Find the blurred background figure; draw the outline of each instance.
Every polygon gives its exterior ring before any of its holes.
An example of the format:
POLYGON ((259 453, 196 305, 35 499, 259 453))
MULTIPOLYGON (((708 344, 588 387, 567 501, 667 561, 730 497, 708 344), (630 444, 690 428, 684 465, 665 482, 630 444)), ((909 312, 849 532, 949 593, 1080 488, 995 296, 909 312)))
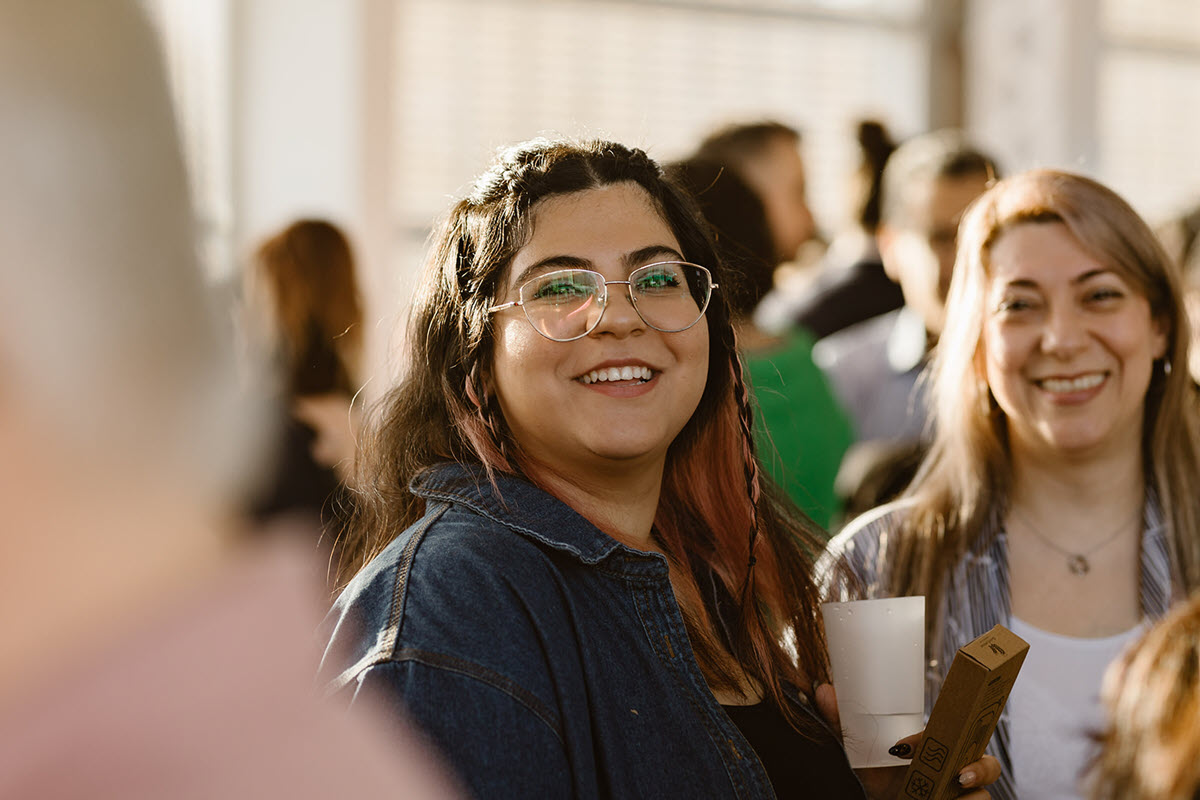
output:
POLYGON ((1107 670, 1102 693, 1108 716, 1107 728, 1102 736, 1093 800, 1194 800, 1200 796, 1200 594, 1193 594, 1189 601, 1180 605, 1145 633, 1107 670))
POLYGON ((853 514, 892 499, 911 477, 920 458, 920 443, 928 421, 925 386, 918 380, 943 328, 947 291, 954 268, 956 236, 961 215, 995 175, 995 164, 959 131, 941 130, 919 136, 904 143, 891 157, 883 174, 883 192, 877 238, 883 269, 902 289, 904 306, 847 328, 818 342, 812 356, 829 379, 837 397, 851 417, 859 446, 849 453, 838 485, 853 514))
POLYGON ((826 530, 839 506, 833 489, 840 458, 852 440, 851 427, 811 355, 813 339, 800 328, 775 337, 756 326, 754 310, 773 286, 773 274, 779 265, 762 199, 738 174, 711 160, 698 156, 668 165, 667 174, 693 196, 711 230, 727 276, 721 287, 727 300, 756 406, 756 446, 764 468, 795 504, 826 530))
POLYGON ((312 695, 312 634, 321 590, 306 559, 282 540, 237 552, 235 518, 250 476, 260 469, 266 410, 241 388, 232 337, 200 276, 191 206, 162 69, 149 27, 134 1, 0 0, 0 280, 0 502, 5 510, 0 562, 0 798, 167 797, 329 797, 391 792, 401 784, 416 797, 445 797, 450 792, 411 733, 378 719, 372 726, 330 710, 312 695))
POLYGON ((698 156, 730 170, 751 187, 763 205, 774 251, 772 260, 776 265, 795 259, 801 247, 815 236, 814 220, 808 205, 806 170, 799 151, 801 139, 798 131, 780 122, 768 121, 733 124, 715 131, 704 138, 697 151, 698 156))
POLYGON ((798 324, 819 339, 868 318, 899 308, 904 302, 899 286, 887 275, 879 255, 876 234, 881 212, 883 170, 896 146, 887 128, 879 121, 865 120, 858 123, 856 133, 859 161, 850 181, 851 225, 835 236, 812 276, 797 274, 779 276, 779 288, 767 296, 756 312, 756 320, 765 330, 778 331, 798 324))
POLYGON ((302 218, 265 240, 258 248, 245 273, 245 295, 248 314, 247 330, 276 367, 286 427, 272 482, 253 504, 254 514, 261 518, 286 513, 298 513, 336 529, 346 510, 347 497, 341 488, 353 465, 358 413, 351 402, 360 385, 363 353, 363 313, 352 247, 342 230, 326 220, 302 218))

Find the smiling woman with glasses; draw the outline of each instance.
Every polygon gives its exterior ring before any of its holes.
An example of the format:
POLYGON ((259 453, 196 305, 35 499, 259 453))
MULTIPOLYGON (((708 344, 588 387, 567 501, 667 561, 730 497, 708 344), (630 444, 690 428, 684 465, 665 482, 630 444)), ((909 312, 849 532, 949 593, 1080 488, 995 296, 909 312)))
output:
MULTIPOLYGON (((579 143, 536 141, 510 149, 449 214, 423 275, 411 316, 407 377, 381 401, 363 444, 357 515, 344 541, 340 596, 327 620, 330 643, 322 669, 331 689, 355 700, 366 687, 379 687, 408 709, 478 797, 865 797, 834 733, 815 711, 815 685, 827 681, 827 659, 808 557, 815 531, 759 477, 750 410, 727 308, 717 287, 722 273, 711 239, 687 197, 640 151, 605 142, 579 143)), ((879 796, 895 797, 894 774, 874 771, 879 796)), ((985 777, 993 763, 971 765, 985 777)))

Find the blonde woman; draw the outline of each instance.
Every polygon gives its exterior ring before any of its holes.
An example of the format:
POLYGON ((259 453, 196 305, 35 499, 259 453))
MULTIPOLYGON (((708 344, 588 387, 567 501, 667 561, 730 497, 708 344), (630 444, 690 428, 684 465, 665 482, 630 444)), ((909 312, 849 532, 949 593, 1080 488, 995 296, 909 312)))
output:
POLYGON ((1123 199, 1091 179, 1042 169, 999 182, 977 201, 963 220, 944 336, 932 368, 936 431, 931 451, 903 499, 859 517, 832 543, 821 568, 831 597, 926 595, 929 657, 927 704, 932 704, 956 648, 1000 622, 1031 641, 1030 655, 989 748, 1005 767, 991 794, 1001 798, 1079 797, 1091 732, 1100 726, 1099 685, 1104 670, 1123 647, 1139 635, 1146 620, 1163 616, 1172 597, 1200 584, 1200 551, 1195 504, 1198 464, 1195 422, 1186 367, 1188 334, 1176 273, 1151 231, 1123 199))

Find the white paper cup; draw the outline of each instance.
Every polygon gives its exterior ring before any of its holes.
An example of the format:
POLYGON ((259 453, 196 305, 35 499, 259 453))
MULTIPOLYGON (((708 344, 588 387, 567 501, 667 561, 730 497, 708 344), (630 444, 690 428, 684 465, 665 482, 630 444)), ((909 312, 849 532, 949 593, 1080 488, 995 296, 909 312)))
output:
POLYGON ((851 766, 856 768, 905 765, 909 763, 886 752, 899 739, 917 732, 923 727, 924 694, 924 596, 917 596, 822 604, 822 609, 845 746, 851 766))

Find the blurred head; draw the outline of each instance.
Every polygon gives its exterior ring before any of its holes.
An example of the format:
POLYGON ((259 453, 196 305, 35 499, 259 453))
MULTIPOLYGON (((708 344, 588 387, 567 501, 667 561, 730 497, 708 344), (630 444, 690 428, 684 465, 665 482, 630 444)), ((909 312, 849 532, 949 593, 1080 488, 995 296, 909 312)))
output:
POLYGON ((796 130, 779 122, 767 121, 758 123, 732 125, 714 132, 701 142, 697 155, 732 169, 751 186, 763 202, 775 246, 775 260, 780 263, 792 260, 801 246, 814 236, 815 228, 812 214, 807 203, 807 185, 806 172, 799 152, 800 136, 796 130))
POLYGON ((1112 407, 1118 397, 1124 403, 1134 384, 1145 383, 1136 398, 1143 451, 1165 493, 1171 464, 1191 443, 1186 369, 1167 370, 1167 363, 1186 361, 1188 334, 1176 273, 1151 230, 1117 194, 1088 178, 1052 170, 1035 170, 997 183, 978 200, 963 221, 945 328, 935 361, 935 396, 938 442, 978 476, 981 469, 994 477, 1007 475, 1010 436, 1015 425, 1033 431, 1041 424, 1030 400, 1013 399, 1020 391, 1057 394, 1059 411, 1087 416, 1112 407), (1006 362, 1012 325, 1032 327, 1036 340, 1025 350, 1026 362, 1006 362), (1113 342, 1098 319, 1119 315, 1121 329, 1133 344, 1113 342), (1046 365, 1056 360, 1073 366, 1049 370, 1046 365), (1012 388, 1023 377, 1025 389, 1012 388), (1045 377, 1062 379, 1046 385, 1045 377))
POLYGON ((873 120, 863 120, 857 124, 856 137, 860 153, 860 163, 854 175, 851 192, 852 218, 862 230, 872 235, 876 233, 882 212, 883 176, 886 163, 897 147, 884 123, 873 120))
POLYGON ((1200 795, 1200 595, 1193 595, 1190 601, 1180 605, 1146 632, 1138 642, 1107 670, 1101 695, 1108 714, 1108 724, 1101 740, 1101 750, 1097 763, 1095 800, 1193 800, 1200 795))
POLYGON ((907 306, 919 314, 931 334, 939 334, 944 324, 945 303, 954 264, 956 237, 961 216, 972 201, 984 191, 995 176, 994 162, 969 144, 960 131, 942 130, 909 139, 891 155, 883 172, 883 195, 877 237, 881 256, 888 275, 901 286, 907 306))
POLYGON ((261 243, 246 271, 246 295, 255 318, 251 327, 261 329, 269 348, 281 363, 292 394, 353 393, 358 385, 362 346, 362 311, 353 253, 344 232, 330 222, 317 219, 302 219, 291 224, 261 243))
MULTIPOLYGON (((42 437, 43 452, 55 452, 63 468, 143 486, 148 495, 157 487, 209 502, 227 502, 244 476, 259 420, 239 390, 231 344, 198 267, 193 217, 172 111, 152 33, 134 2, 52 2, 0 1, 0 215, 0 254, 0 414, 18 417, 42 437)), ((20 453, 3 453, 3 459, 21 459, 20 453)))
POLYGON ((727 277, 721 288, 734 319, 748 318, 761 300, 772 287, 774 270, 778 263, 763 203, 753 189, 735 172, 713 161, 698 156, 667 165, 666 172, 672 180, 686 189, 694 198, 711 230, 719 256, 726 269, 727 277))

